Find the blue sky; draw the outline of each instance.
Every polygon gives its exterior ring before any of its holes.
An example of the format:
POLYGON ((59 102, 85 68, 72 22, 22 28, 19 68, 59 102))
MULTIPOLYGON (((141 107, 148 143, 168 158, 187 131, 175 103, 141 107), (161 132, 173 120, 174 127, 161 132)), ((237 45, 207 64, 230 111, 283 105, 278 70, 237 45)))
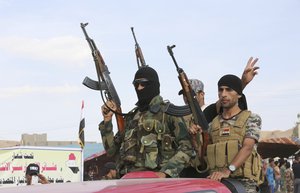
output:
POLYGON ((206 104, 217 101, 217 82, 222 75, 230 73, 240 76, 249 57, 258 57, 259 74, 245 90, 249 109, 261 116, 263 121, 262 130, 285 130, 294 127, 299 113, 300 83, 299 79, 300 21, 300 1, 294 0, 281 1, 277 0, 249 0, 245 1, 231 0, 190 0, 186 1, 174 0, 160 0, 145 1, 129 0, 125 1, 79 0, 50 1, 30 0, 0 0, 0 78, 0 112, 1 116, 0 139, 20 140, 22 133, 48 133, 48 140, 76 140, 79 125, 81 101, 85 100, 85 114, 86 124, 85 133, 87 141, 101 141, 97 126, 102 119, 100 108, 103 103, 99 93, 83 86, 82 81, 86 75, 96 80, 96 72, 90 51, 79 24, 88 22, 87 31, 96 43, 111 73, 111 77, 121 100, 123 112, 131 110, 137 99, 131 82, 137 67, 134 51, 134 43, 130 27, 134 27, 136 35, 143 52, 147 64, 156 69, 160 77, 162 97, 178 105, 183 104, 182 98, 177 95, 180 85, 174 65, 166 49, 167 45, 175 44, 174 53, 178 63, 185 71, 189 78, 197 78, 205 82, 206 104))

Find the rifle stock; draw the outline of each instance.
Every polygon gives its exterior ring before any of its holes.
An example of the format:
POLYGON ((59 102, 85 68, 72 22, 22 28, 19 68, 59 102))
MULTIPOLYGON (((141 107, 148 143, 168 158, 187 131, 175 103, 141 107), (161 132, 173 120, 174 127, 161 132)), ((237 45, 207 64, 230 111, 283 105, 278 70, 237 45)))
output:
MULTIPOLYGON (((191 110, 193 118, 194 123, 197 125, 201 126, 203 132, 202 133, 202 138, 201 151, 199 152, 198 148, 197 152, 200 157, 201 166, 205 166, 206 164, 204 157, 205 157, 206 151, 207 146, 209 142, 209 135, 207 131, 208 129, 208 124, 199 104, 196 98, 196 94, 193 90, 189 82, 189 80, 186 74, 183 69, 179 67, 175 58, 172 49, 176 46, 174 45, 172 46, 167 46, 168 51, 176 67, 177 73, 178 71, 178 76, 180 83, 182 87, 184 96, 187 98, 187 102, 191 110)), ((196 140, 200 140, 199 137, 200 133, 197 133, 196 140)), ((198 147, 193 143, 191 144, 196 148, 198 147)))
POLYGON ((88 77, 85 77, 83 84, 89 88, 92 89, 96 90, 100 90, 101 95, 103 102, 105 102, 103 96, 102 91, 104 91, 106 99, 108 100, 112 100, 116 105, 117 106, 116 111, 114 111, 119 132, 123 132, 124 130, 124 120, 121 108, 121 103, 118 95, 112 81, 110 77, 110 73, 107 66, 106 66, 102 56, 95 43, 94 40, 89 37, 87 33, 85 27, 89 24, 87 23, 81 23, 81 27, 91 50, 95 65, 97 73, 98 79, 98 81, 93 80, 88 77))

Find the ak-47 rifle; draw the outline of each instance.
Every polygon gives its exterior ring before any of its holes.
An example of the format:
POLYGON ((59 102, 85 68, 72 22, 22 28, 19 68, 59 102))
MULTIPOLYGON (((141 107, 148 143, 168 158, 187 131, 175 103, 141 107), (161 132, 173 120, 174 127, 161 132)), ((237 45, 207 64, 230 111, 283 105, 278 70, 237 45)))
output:
MULTIPOLYGON (((170 46, 167 46, 167 49, 176 67, 176 69, 179 75, 178 76, 180 82, 182 87, 184 96, 187 98, 187 102, 192 113, 194 123, 197 125, 201 126, 202 130, 202 136, 201 153, 200 158, 201 168, 207 165, 204 158, 206 153, 206 149, 209 142, 209 136, 207 131, 208 129, 208 124, 204 114, 202 111, 200 106, 196 98, 196 94, 193 90, 191 86, 188 78, 183 69, 179 67, 175 58, 172 49, 176 46, 174 45, 170 46)), ((200 139, 199 133, 197 132, 196 140, 200 139)), ((198 172, 206 172, 207 168, 203 168, 206 170, 202 170, 198 172)), ((192 144, 196 149, 196 145, 192 143, 192 144)))
POLYGON ((137 62, 138 68, 140 68, 146 66, 147 66, 145 60, 141 49, 138 43, 134 32, 134 28, 132 26, 131 29, 135 42, 135 50, 137 62))
POLYGON ((121 103, 118 95, 111 79, 109 75, 110 73, 107 66, 106 66, 102 56, 101 55, 93 39, 90 38, 87 33, 85 29, 85 27, 89 24, 87 23, 81 23, 81 27, 92 52, 92 54, 95 64, 98 77, 98 81, 93 80, 88 77, 85 77, 83 84, 89 88, 95 90, 100 90, 102 100, 105 103, 102 91, 104 91, 105 96, 107 100, 111 100, 115 103, 117 107, 115 111, 114 111, 116 118, 117 125, 120 132, 124 131, 124 120, 121 108, 121 103))

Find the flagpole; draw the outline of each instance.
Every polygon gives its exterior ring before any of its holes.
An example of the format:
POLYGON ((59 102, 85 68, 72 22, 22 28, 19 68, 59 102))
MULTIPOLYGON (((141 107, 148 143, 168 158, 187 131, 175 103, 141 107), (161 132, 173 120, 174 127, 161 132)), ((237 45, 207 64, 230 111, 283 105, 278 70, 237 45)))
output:
POLYGON ((82 167, 81 172, 80 182, 83 182, 84 178, 84 149, 81 149, 82 154, 81 157, 81 169, 82 167))
POLYGON ((84 133, 85 124, 84 109, 84 100, 82 100, 81 108, 81 112, 79 128, 78 135, 79 139, 78 142, 81 148, 81 174, 80 181, 83 182, 84 172, 84 148, 85 144, 84 133))

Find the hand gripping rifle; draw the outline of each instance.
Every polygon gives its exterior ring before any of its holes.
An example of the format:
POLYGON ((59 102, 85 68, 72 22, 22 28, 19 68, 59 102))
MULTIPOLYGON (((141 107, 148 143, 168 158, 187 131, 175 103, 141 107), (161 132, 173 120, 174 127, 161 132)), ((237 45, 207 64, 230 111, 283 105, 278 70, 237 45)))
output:
MULTIPOLYGON (((196 98, 196 94, 193 90, 191 86, 188 78, 183 69, 179 67, 175 58, 172 49, 176 46, 174 45, 170 46, 167 46, 167 49, 176 67, 176 69, 179 75, 178 76, 180 82, 182 87, 184 96, 187 98, 187 102, 189 106, 192 113, 193 120, 195 124, 201 126, 203 132, 202 133, 201 155, 199 155, 200 157, 201 168, 207 165, 204 158, 206 153, 206 149, 209 142, 209 136, 207 131, 208 129, 208 124, 206 119, 196 98)), ((199 132, 197 132, 196 140, 199 140, 197 141, 198 143, 200 139, 199 132)), ((205 170, 197 171, 201 173, 202 173, 207 171, 208 167, 203 169, 205 170)), ((197 147, 196 145, 192 143, 195 149, 197 147)))
POLYGON ((135 42, 135 51, 137 62, 138 68, 140 68, 146 66, 147 66, 145 60, 141 49, 138 43, 134 32, 134 28, 132 26, 131 29, 135 42))
MULTIPOLYGON (((117 125, 120 132, 124 131, 124 120, 121 108, 121 103, 118 95, 111 79, 109 75, 110 73, 107 66, 106 66, 104 61, 93 39, 90 38, 87 33, 85 29, 85 28, 88 24, 89 23, 82 24, 84 23, 81 23, 81 27, 92 52, 92 54, 96 68, 97 73, 98 77, 98 81, 93 80, 86 76, 82 83, 89 88, 95 90, 100 90, 102 100, 105 103, 102 91, 104 91, 105 96, 107 100, 112 100, 116 105, 117 106, 116 111, 112 111, 115 113, 117 125)), ((111 110, 110 108, 108 107, 111 110)))

